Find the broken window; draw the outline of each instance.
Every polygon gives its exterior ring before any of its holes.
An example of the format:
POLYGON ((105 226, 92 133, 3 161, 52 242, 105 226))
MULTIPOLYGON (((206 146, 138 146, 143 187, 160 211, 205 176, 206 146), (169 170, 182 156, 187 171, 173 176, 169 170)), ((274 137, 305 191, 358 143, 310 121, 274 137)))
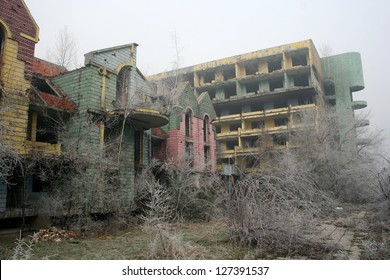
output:
POLYGON ((185 151, 186 161, 187 159, 190 163, 191 168, 193 165, 194 156, 193 151, 193 143, 186 141, 185 146, 185 151))
POLYGON ((245 72, 247 76, 252 75, 256 75, 258 71, 258 64, 256 63, 249 63, 245 65, 245 72))
POLYGON ((264 109, 264 105, 261 103, 255 103, 251 105, 252 111, 263 111, 264 109))
POLYGON ((246 158, 245 163, 246 161, 246 168, 255 168, 259 166, 260 162, 259 158, 253 156, 249 156, 251 157, 246 158))
POLYGON ((215 89, 212 89, 208 90, 208 93, 211 100, 215 99, 216 95, 216 90, 215 89))
POLYGON ((298 100, 298 105, 300 105, 313 104, 313 100, 312 96, 308 96, 304 97, 299 97, 298 100))
POLYGON ((223 69, 224 81, 226 81, 232 79, 234 79, 236 77, 234 65, 232 68, 228 68, 224 70, 223 69))
POLYGON ((297 87, 302 87, 309 86, 309 81, 308 74, 303 74, 295 76, 294 77, 294 86, 297 87))
POLYGON ((208 71, 210 72, 205 72, 203 76, 203 80, 204 84, 212 83, 215 79, 215 72, 212 72, 208 71))
POLYGON ((329 96, 330 95, 335 95, 335 86, 334 82, 330 79, 327 79, 324 81, 325 95, 329 96))
POLYGON ((253 148, 258 146, 259 143, 258 139, 259 141, 258 137, 245 137, 243 143, 245 148, 253 148))
POLYGON ((286 117, 284 118, 279 118, 275 119, 275 127, 286 126, 288 125, 288 118, 286 117))
POLYGON ((204 146, 204 159, 205 165, 208 165, 210 160, 210 147, 208 146, 204 146))
POLYGON ((209 117, 207 114, 204 118, 203 123, 203 136, 204 136, 203 138, 204 142, 208 142, 209 140, 209 124, 210 122, 209 117))
POLYGON ((275 71, 283 69, 282 68, 282 61, 280 58, 278 59, 271 60, 267 62, 268 66, 268 73, 271 73, 275 71))
POLYGON ((246 93, 254 93, 258 91, 259 89, 259 84, 256 82, 252 83, 247 83, 246 86, 246 93))
POLYGON ((269 80, 269 87, 271 92, 284 87, 284 81, 283 77, 279 77, 281 78, 269 80))
POLYGON ((239 127, 240 128, 241 128, 241 124, 239 123, 235 124, 230 124, 229 126, 229 130, 232 131, 237 131, 239 127))
POLYGON ((41 142, 45 143, 56 144, 58 143, 57 132, 58 124, 54 117, 48 115, 45 117, 41 114, 37 112, 30 109, 28 118, 27 137, 27 141, 41 142))
POLYGON ((237 147, 238 145, 238 140, 235 140, 231 141, 227 141, 226 144, 226 149, 229 150, 234 150, 236 145, 237 147))
POLYGON ((287 102, 287 100, 277 100, 279 101, 275 101, 274 104, 274 109, 283 108, 284 108, 288 107, 287 102))
POLYGON ((283 146, 287 145, 287 136, 283 134, 275 134, 277 135, 272 135, 273 141, 274 144, 283 146))
POLYGON ((307 64, 307 57, 306 53, 296 53, 298 54, 294 54, 291 56, 292 60, 292 66, 306 66, 307 64))
POLYGON ((191 109, 188 109, 185 115, 185 136, 188 137, 192 137, 192 113, 191 109))
POLYGON ((264 128, 264 120, 259 120, 261 121, 252 121, 251 124, 252 129, 260 129, 264 128))
POLYGON ((236 86, 234 85, 230 85, 232 86, 227 86, 224 88, 225 98, 225 99, 229 99, 231 97, 236 95, 237 94, 236 91, 236 86))
POLYGON ((194 87, 194 73, 192 72, 193 73, 186 74, 182 76, 181 75, 180 81, 186 82, 184 81, 186 81, 190 83, 191 87, 194 87))

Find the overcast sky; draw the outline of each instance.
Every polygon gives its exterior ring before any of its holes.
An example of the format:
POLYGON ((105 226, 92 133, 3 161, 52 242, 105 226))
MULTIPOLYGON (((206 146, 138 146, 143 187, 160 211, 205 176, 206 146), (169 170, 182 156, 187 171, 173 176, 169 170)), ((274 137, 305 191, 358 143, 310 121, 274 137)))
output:
MULTIPOLYGON (((53 47, 60 30, 67 26, 68 30, 74 34, 79 48, 79 63, 83 63, 83 55, 90 51, 135 42, 139 44, 137 66, 146 76, 171 69, 176 54, 173 39, 175 32, 180 51, 180 66, 184 67, 234 55, 308 39, 312 39, 320 54, 324 45, 330 46, 334 55, 352 51, 361 53, 365 83, 365 89, 354 94, 354 100, 367 100, 368 107, 362 111, 370 112, 371 130, 383 130, 386 137, 390 140, 390 129, 388 108, 390 104, 390 91, 387 85, 390 80, 387 66, 390 66, 390 1, 386 0, 322 0, 272 1, 254 0, 224 1, 200 0, 193 1, 177 0, 153 1, 149 0, 129 1, 119 0, 24 0, 40 28, 40 41, 36 47, 36 56, 45 59, 49 49, 53 47)), ((389 152, 390 141, 386 140, 386 148, 389 152)))

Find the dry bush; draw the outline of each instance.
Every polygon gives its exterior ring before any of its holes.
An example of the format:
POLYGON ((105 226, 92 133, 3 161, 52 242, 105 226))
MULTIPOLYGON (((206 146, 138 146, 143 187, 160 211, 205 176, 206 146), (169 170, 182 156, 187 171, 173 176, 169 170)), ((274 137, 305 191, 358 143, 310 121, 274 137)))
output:
POLYGON ((177 211, 175 207, 175 200, 167 187, 156 180, 150 169, 145 169, 137 178, 136 182, 137 190, 136 196, 139 203, 142 203, 142 210, 141 219, 143 223, 142 227, 146 234, 151 236, 148 246, 149 248, 147 256, 148 259, 192 259, 199 256, 199 252, 187 242, 184 242, 179 234, 175 230, 171 229, 171 222, 173 221, 177 211))
POLYGON ((16 245, 13 249, 13 250, 12 254, 10 258, 12 260, 28 260, 32 258, 34 254, 34 250, 33 247, 38 241, 38 236, 39 235, 35 234, 28 240, 26 240, 21 238, 17 239, 16 245))
POLYGON ((316 232, 315 224, 316 218, 320 217, 334 207, 332 199, 316 185, 303 165, 291 153, 284 153, 273 161, 274 169, 262 174, 250 174, 243 178, 226 198, 225 210, 231 230, 231 237, 234 242, 240 244, 246 244, 273 249, 281 250, 288 255, 299 253, 308 253, 308 244, 315 245, 305 236, 316 232))
POLYGON ((161 192, 160 197, 163 193, 166 205, 170 207, 169 221, 200 220, 210 220, 220 212, 219 202, 224 191, 221 180, 216 173, 203 173, 195 172, 188 161, 180 168, 171 162, 162 163, 157 161, 153 161, 150 165, 137 175, 135 195, 135 203, 139 212, 143 212, 146 205, 152 202, 153 196, 153 192, 161 192))
POLYGON ((362 244, 364 251, 364 258, 370 260, 386 260, 390 259, 390 246, 387 242, 367 241, 363 241, 362 244))

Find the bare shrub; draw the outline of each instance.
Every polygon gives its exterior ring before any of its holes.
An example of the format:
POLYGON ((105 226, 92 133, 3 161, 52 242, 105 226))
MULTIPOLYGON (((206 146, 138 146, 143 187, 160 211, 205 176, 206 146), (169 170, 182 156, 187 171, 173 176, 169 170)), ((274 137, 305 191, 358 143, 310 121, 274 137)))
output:
POLYGON ((172 228, 170 222, 174 221, 175 214, 177 211, 172 194, 167 188, 167 187, 156 180, 150 169, 145 169, 137 178, 137 193, 136 195, 138 202, 143 204, 141 219, 143 222, 143 229, 151 238, 148 245, 149 250, 148 251, 147 258, 152 259, 193 259, 199 252, 195 250, 193 246, 188 243, 183 241, 181 236, 172 228))
POLYGON ((306 253, 308 244, 314 244, 305 236, 316 232, 315 224, 316 218, 321 217, 333 207, 332 200, 327 194, 318 187, 309 174, 293 154, 283 153, 273 161, 274 169, 262 174, 250 174, 243 178, 226 198, 225 210, 231 230, 231 235, 233 242, 241 244, 248 244, 256 246, 283 250, 288 256, 297 253, 306 253))
POLYGON ((388 260, 390 257, 390 245, 386 242, 367 241, 363 241, 362 244, 364 251, 364 253, 365 259, 374 260, 388 260))
POLYGON ((34 254, 34 250, 33 247, 38 241, 38 236, 39 235, 35 234, 28 240, 26 240, 21 238, 17 239, 16 245, 13 249, 13 250, 12 254, 10 258, 12 260, 27 260, 31 259, 34 254))

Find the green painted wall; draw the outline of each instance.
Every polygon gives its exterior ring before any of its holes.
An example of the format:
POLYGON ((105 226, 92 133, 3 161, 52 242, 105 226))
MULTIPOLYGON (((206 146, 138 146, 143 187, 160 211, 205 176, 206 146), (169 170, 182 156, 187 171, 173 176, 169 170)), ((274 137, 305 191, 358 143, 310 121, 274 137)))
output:
MULTIPOLYGON (((352 52, 326 57, 321 59, 324 77, 334 82, 335 90, 336 106, 340 121, 344 122, 347 126, 355 121, 354 112, 352 106, 353 99, 352 92, 364 89, 364 83, 362 65, 360 53, 352 52)), ((356 147, 356 145, 351 145, 351 147, 356 147)), ((346 131, 342 132, 340 133, 346 133, 346 131)))

